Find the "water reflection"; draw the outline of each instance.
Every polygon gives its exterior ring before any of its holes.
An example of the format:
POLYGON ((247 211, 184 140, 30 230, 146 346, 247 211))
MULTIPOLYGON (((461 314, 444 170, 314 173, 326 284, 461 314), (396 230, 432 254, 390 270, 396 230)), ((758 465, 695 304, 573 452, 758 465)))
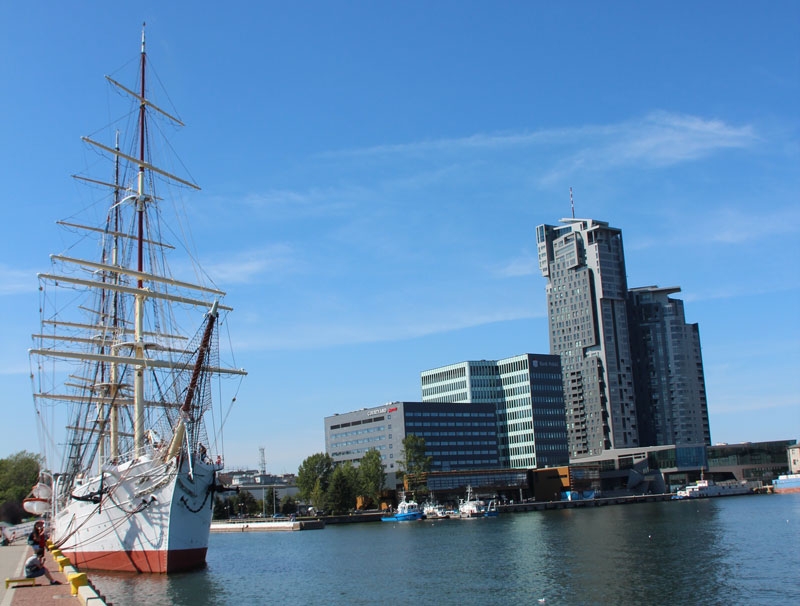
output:
POLYGON ((494 519, 393 524, 380 523, 332 526, 320 531, 211 535, 207 569, 196 573, 153 577, 92 576, 100 589, 118 606, 291 603, 364 605, 387 602, 422 604, 535 604, 542 598, 549 604, 618 604, 673 603, 710 604, 787 602, 800 601, 796 578, 800 560, 796 547, 800 538, 800 494, 631 505, 507 515, 494 519))

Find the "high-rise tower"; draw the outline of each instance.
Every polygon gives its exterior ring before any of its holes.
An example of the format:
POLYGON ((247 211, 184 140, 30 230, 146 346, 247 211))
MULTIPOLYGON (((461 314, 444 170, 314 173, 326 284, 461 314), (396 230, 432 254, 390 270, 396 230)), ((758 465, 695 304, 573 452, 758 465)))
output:
POLYGON ((641 446, 672 444, 711 444, 703 365, 698 324, 686 324, 683 301, 668 296, 681 291, 679 287, 665 288, 650 286, 631 289, 629 293, 629 305, 632 348, 634 356, 635 380, 640 442, 641 446))
POLYGON ((561 356, 567 428, 571 460, 596 455, 607 449, 639 446, 627 308, 627 281, 621 230, 597 220, 569 218, 561 220, 562 226, 542 225, 537 227, 538 256, 540 269, 548 281, 546 288, 548 308, 550 352, 561 356))

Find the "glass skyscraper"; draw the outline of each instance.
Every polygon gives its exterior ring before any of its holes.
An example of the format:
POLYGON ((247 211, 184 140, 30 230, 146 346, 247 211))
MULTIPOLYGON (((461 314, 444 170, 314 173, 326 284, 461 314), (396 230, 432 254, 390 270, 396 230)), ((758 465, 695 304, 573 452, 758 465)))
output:
POLYGON ((560 362, 558 356, 543 354, 523 354, 499 360, 466 361, 421 372, 422 402, 455 402, 493 405, 496 411, 497 433, 500 455, 500 462, 503 467, 518 468, 552 467, 567 464, 569 460, 565 423, 560 362))
POLYGON ((649 286, 629 290, 630 323, 635 364, 635 382, 641 445, 688 444, 711 444, 704 375, 698 324, 686 324, 683 301, 668 296, 678 292, 680 288, 661 288, 649 286))
POLYGON ((685 323, 682 301, 667 296, 681 289, 650 287, 628 289, 621 230, 601 221, 571 218, 561 220, 561 226, 539 225, 536 231, 540 271, 547 280, 546 289, 551 353, 561 356, 566 417, 571 460, 600 455, 604 450, 674 444, 710 445, 710 433, 698 326, 685 323))
POLYGON ((548 280, 546 288, 549 323, 550 352, 561 357, 566 411, 566 420, 571 459, 593 456, 612 448, 625 448, 639 446, 639 440, 626 302, 627 282, 621 230, 599 221, 588 219, 562 219, 563 226, 539 225, 536 230, 540 271, 548 280))

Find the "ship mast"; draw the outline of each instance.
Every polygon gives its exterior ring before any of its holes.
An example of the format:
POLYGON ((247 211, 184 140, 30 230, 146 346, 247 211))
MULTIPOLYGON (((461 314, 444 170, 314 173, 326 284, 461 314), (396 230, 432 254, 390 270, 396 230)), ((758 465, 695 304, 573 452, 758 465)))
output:
MULTIPOLYGON (((134 456, 138 458, 143 453, 144 433, 144 359, 143 322, 144 302, 145 296, 142 277, 137 280, 138 291, 135 297, 134 337, 135 349, 135 356, 139 363, 136 366, 134 382, 134 456)), ((139 157, 136 211, 138 223, 137 246, 137 270, 140 274, 144 271, 143 260, 144 238, 144 213, 147 197, 144 191, 145 161, 145 129, 146 106, 145 71, 146 65, 145 32, 143 23, 141 47, 141 88, 139 114, 139 157)))
MULTIPOLYGON (((109 82, 135 99, 138 104, 137 129, 138 143, 129 154, 121 153, 119 132, 112 147, 82 136, 83 141, 115 157, 113 183, 84 179, 113 189, 113 204, 107 213, 105 226, 95 227, 61 222, 68 226, 101 234, 103 246, 100 262, 52 254, 51 259, 59 268, 65 264, 82 268, 79 272, 38 273, 40 281, 99 292, 98 308, 84 309, 95 314, 87 323, 42 317, 42 326, 54 326, 53 333, 34 335, 40 345, 29 350, 30 355, 61 360, 97 363, 92 374, 77 376, 78 384, 66 382, 64 393, 41 389, 33 395, 36 399, 66 402, 87 402, 97 408, 79 408, 72 426, 66 427, 74 438, 68 455, 73 472, 85 471, 84 463, 96 457, 100 465, 126 457, 141 458, 146 452, 146 414, 153 406, 179 409, 182 422, 196 420, 203 410, 197 411, 202 372, 245 375, 244 369, 215 368, 207 354, 218 311, 232 309, 217 302, 225 293, 215 288, 174 279, 144 257, 151 251, 174 248, 168 244, 146 236, 148 204, 156 204, 151 177, 158 175, 170 182, 199 190, 197 185, 152 165, 148 157, 148 114, 151 110, 182 127, 182 122, 147 100, 145 30, 142 26, 139 85, 129 89, 106 76, 109 82), (194 367, 187 367, 188 351, 174 348, 173 342, 187 339, 181 332, 154 320, 153 327, 144 319, 147 301, 166 301, 209 309, 208 296, 194 296, 187 290, 215 296, 194 367), (163 374, 192 372, 187 397, 173 402, 158 381, 163 374), (137 167, 136 184, 129 189, 121 185, 121 161, 137 167), (153 400, 145 392, 145 369, 153 370, 156 396, 153 400), (134 206, 130 233, 122 225, 122 210, 128 203, 134 206), (127 320, 131 297, 133 305, 133 326, 127 320), (56 326, 70 330, 67 334, 57 334, 56 326), (126 254, 129 242, 131 251, 136 257, 135 261, 126 254), (129 393, 129 377, 132 372, 133 393, 129 393), (94 451, 86 445, 91 440, 94 451)), ((172 376, 178 390, 183 379, 172 376)), ((180 449, 183 440, 174 440, 180 449)))
MULTIPOLYGON (((117 460, 119 456, 119 412, 116 400, 119 391, 118 378, 118 368, 116 363, 111 363, 110 368, 109 382, 110 390, 108 394, 111 401, 109 413, 110 419, 110 455, 113 460, 117 460)), ((111 265, 115 267, 119 265, 119 234, 120 192, 120 157, 115 155, 115 182, 113 216, 113 237, 111 265)), ((111 311, 112 329, 115 335, 118 327, 119 299, 119 293, 115 291, 112 294, 112 307, 111 311)), ((116 132, 115 149, 119 152, 119 131, 116 132)), ((119 274, 115 273, 115 284, 119 284, 119 274)))
MULTIPOLYGON (((108 371, 108 377, 105 376, 105 365, 100 366, 100 376, 99 385, 103 390, 108 401, 108 417, 106 417, 106 406, 102 399, 97 401, 98 416, 97 423, 102 432, 98 444, 98 473, 101 473, 106 456, 105 447, 105 423, 109 422, 109 447, 111 459, 116 459, 119 455, 119 429, 118 410, 115 401, 118 389, 117 382, 117 363, 110 363, 108 371)), ((119 228, 118 221, 119 212, 118 205, 120 193, 119 180, 119 157, 116 155, 114 166, 114 203, 107 219, 106 231, 112 233, 112 244, 108 248, 104 246, 103 253, 103 263, 110 262, 111 267, 115 267, 118 263, 118 236, 113 234, 117 233, 119 228), (110 251, 110 261, 105 257, 110 251)), ((104 325, 104 332, 111 328, 115 333, 118 322, 117 314, 118 294, 112 290, 102 290, 101 299, 110 298, 110 309, 106 315, 105 308, 105 303, 101 304, 101 314, 110 321, 110 327, 104 325)), ((116 285, 118 281, 118 274, 112 273, 107 277, 104 272, 103 282, 110 278, 116 285)), ((115 135, 115 149, 119 152, 119 130, 115 135)), ((102 353, 107 353, 105 342, 102 347, 102 353)))

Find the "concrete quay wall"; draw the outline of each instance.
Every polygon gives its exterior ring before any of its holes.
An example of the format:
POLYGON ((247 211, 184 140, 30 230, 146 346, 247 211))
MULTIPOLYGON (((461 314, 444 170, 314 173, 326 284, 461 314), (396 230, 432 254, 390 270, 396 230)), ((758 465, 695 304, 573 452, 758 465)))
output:
POLYGON ((257 532, 292 531, 322 529, 326 523, 320 519, 313 519, 288 521, 270 521, 255 519, 218 522, 211 522, 210 532, 221 533, 257 532))
POLYGON ((652 502, 667 501, 671 500, 673 495, 669 493, 664 494, 657 494, 626 496, 565 501, 528 502, 503 505, 498 505, 498 510, 502 513, 514 513, 530 511, 538 511, 606 506, 611 505, 621 505, 652 502))

